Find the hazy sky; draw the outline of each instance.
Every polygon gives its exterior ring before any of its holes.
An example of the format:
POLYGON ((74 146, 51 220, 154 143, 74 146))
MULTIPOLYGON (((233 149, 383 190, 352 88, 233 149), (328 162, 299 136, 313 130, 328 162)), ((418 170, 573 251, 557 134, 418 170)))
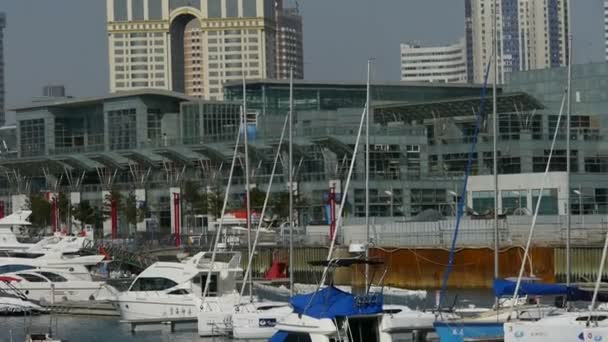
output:
MULTIPOLYGON (((365 64, 369 57, 375 57, 375 79, 399 80, 399 42, 419 41, 425 44, 437 44, 455 41, 464 34, 464 0, 300 0, 300 6, 304 17, 305 77, 311 80, 364 80, 365 64)), ((31 97, 40 95, 42 86, 49 84, 66 84, 69 94, 76 96, 93 96, 108 93, 107 40, 105 30, 105 0, 1 0, 0 12, 6 12, 8 25, 5 34, 6 79, 7 103, 9 107, 27 102, 31 97)), ((601 0, 573 0, 575 63, 604 60, 603 13, 601 0)))

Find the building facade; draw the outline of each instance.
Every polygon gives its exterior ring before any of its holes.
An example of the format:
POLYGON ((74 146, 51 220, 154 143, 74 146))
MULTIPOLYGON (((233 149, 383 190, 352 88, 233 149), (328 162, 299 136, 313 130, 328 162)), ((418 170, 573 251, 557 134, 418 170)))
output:
POLYGON ((465 42, 463 38, 462 40, 455 44, 446 46, 426 47, 416 44, 401 44, 401 81, 410 81, 446 83, 462 83, 467 82, 467 64, 465 42))
POLYGON ((608 60, 608 1, 604 0, 604 28, 605 52, 606 60, 608 60))
POLYGON ((5 87, 5 74, 4 51, 4 30, 6 26, 6 16, 4 13, 0 13, 0 126, 4 126, 5 122, 5 92, 6 94, 5 87))
POLYGON ((274 19, 274 0, 107 0, 107 27, 109 43, 110 92, 148 88, 164 89, 184 93, 187 87, 185 45, 186 31, 191 21, 198 21, 200 25, 199 37, 189 48, 189 53, 197 53, 198 63, 196 72, 200 71, 200 90, 196 93, 208 99, 223 99, 223 82, 245 78, 276 78, 276 37, 274 19))
MULTIPOLYGON (((498 41, 498 82, 503 83, 507 74, 511 72, 550 68, 567 65, 568 59, 569 16, 568 12, 569 0, 465 0, 465 29, 467 57, 468 80, 478 83, 483 83, 488 62, 492 60, 493 52, 493 13, 497 13, 498 41), (498 6, 495 12, 494 3, 498 6)), ((494 79, 491 74, 489 80, 494 79)))
POLYGON ((293 77, 296 79, 304 79, 303 44, 303 22, 298 7, 284 8, 282 0, 276 2, 275 15, 276 26, 277 60, 277 79, 289 79, 291 70, 293 67, 293 77))
MULTIPOLYGON (((193 187, 203 191, 225 189, 229 168, 234 152, 243 93, 239 82, 225 84, 226 101, 206 101, 167 91, 149 90, 123 92, 93 99, 60 99, 16 108, 16 148, 8 148, 15 153, 0 153, 0 166, 9 171, 0 178, 0 200, 8 202, 12 195, 49 190, 49 175, 84 174, 80 197, 98 207, 103 203, 102 192, 111 187, 126 194, 138 188, 145 194, 148 211, 167 232, 170 225, 171 189, 193 187), (23 189, 22 184, 31 184, 31 188, 23 189)), ((467 200, 470 210, 482 215, 494 207, 493 172, 491 98, 480 101, 481 86, 466 84, 377 83, 372 85, 372 114, 370 118, 370 212, 373 217, 402 216, 415 220, 430 210, 445 216, 455 215, 455 204, 463 188, 463 177, 470 155, 472 159, 467 200), (477 114, 483 114, 477 143, 471 156, 477 114)), ((602 90, 608 82, 608 62, 573 66, 573 108, 571 120, 571 187, 567 186, 564 118, 559 116, 567 73, 565 68, 510 73, 497 98, 499 154, 499 210, 506 215, 530 215, 542 195, 540 215, 562 215, 567 212, 566 199, 570 198, 570 211, 575 214, 608 214, 608 140, 608 99, 602 90), (558 133, 548 177, 544 175, 556 126, 558 133)), ((352 156, 358 156, 346 202, 348 217, 355 218, 365 216, 365 152, 354 148, 366 96, 365 83, 332 83, 295 81, 294 162, 298 193, 307 205, 298 208, 302 224, 326 221, 328 192, 331 184, 344 184, 352 156)), ((246 84, 249 113, 253 115, 248 125, 251 164, 256 166, 250 182, 265 192, 279 144, 279 136, 288 111, 289 85, 286 81, 260 80, 246 84)), ((236 163, 230 199, 230 207, 238 208, 242 205, 244 182, 242 163, 236 163)), ((287 155, 283 146, 272 193, 285 192, 287 155)), ((64 179, 62 187, 75 192, 64 179)))

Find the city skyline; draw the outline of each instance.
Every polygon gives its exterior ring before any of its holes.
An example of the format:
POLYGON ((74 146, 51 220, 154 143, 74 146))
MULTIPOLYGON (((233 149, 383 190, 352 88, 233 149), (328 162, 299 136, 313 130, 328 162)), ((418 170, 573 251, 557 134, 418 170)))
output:
MULTIPOLYGON (((380 80, 398 80, 400 76, 399 43, 410 41, 420 41, 426 44, 444 44, 455 40, 464 34, 464 3, 460 1, 436 0, 427 1, 413 0, 406 3, 395 0, 387 0, 381 8, 363 0, 338 0, 330 2, 312 0, 300 2, 304 23, 304 35, 306 80, 363 80, 365 76, 365 61, 371 57, 375 58, 374 78, 380 80), (444 25, 428 26, 428 17, 433 17, 444 25), (336 18, 343 24, 336 26, 336 18), (417 11, 407 11, 413 7, 417 11)), ((33 12, 29 10, 35 1, 27 0, 18 2, 7 2, 0 4, 0 11, 6 12, 8 20, 12 23, 6 30, 6 95, 8 108, 21 104, 40 94, 42 86, 50 84, 65 84, 69 94, 76 96, 102 95, 108 92, 107 40, 105 30, 105 1, 83 2, 72 0, 57 0, 51 4, 35 2, 39 11, 33 12), (86 16, 81 13, 96 13, 96 16, 86 16)), ((574 63, 582 63, 604 60, 603 17, 603 1, 573 2, 574 63)))

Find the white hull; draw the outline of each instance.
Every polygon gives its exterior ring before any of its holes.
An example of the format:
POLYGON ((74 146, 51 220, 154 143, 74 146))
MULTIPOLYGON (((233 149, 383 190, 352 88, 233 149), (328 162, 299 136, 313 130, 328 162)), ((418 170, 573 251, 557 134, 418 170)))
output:
MULTIPOLYGON (((539 342, 543 341, 560 342, 583 341, 584 337, 583 333, 587 326, 587 318, 590 312, 568 312, 561 315, 548 317, 542 319, 536 322, 509 322, 504 324, 504 342, 539 342)), ((604 321, 598 321, 599 327, 608 327, 608 322, 604 321)), ((606 313, 598 312, 592 315, 599 316, 606 316, 606 313)))
MULTIPOLYGON (((225 335, 230 332, 232 325, 232 315, 234 311, 234 307, 238 302, 240 296, 236 293, 229 294, 219 297, 209 297, 205 298, 198 313, 198 335, 204 337, 225 335)), ((203 301, 203 299, 199 299, 199 301, 203 301)))
POLYGON ((583 330, 584 340, 586 342, 599 342, 608 341, 608 327, 590 327, 592 328, 587 328, 583 330))
POLYGON ((126 292, 119 295, 116 302, 118 308, 122 319, 130 321, 152 319, 168 319, 172 318, 189 319, 187 318, 196 319, 197 315, 196 298, 194 295, 147 294, 126 292))
POLYGON ((240 306, 238 311, 232 315, 232 334, 235 339, 268 339, 278 331, 276 327, 277 322, 292 313, 291 307, 286 303, 276 303, 262 302, 260 303, 253 303, 240 306))
POLYGON ((7 315, 19 313, 30 312, 43 312, 47 310, 33 303, 19 298, 9 297, 0 297, 0 314, 4 314, 7 315))
MULTIPOLYGON (((58 282, 54 283, 55 287, 54 292, 51 288, 51 283, 31 282, 17 282, 11 284, 26 296, 30 300, 50 303, 54 303, 66 301, 84 301, 93 300, 98 296, 102 296, 107 297, 109 293, 102 282, 70 281, 66 282, 58 282)), ((0 288, 10 291, 11 289, 7 287, 5 283, 0 283, 0 288)))
POLYGON ((432 329, 436 318, 435 314, 431 312, 424 312, 410 309, 404 306, 390 305, 384 305, 383 308, 385 312, 382 316, 381 324, 380 328, 382 332, 391 333, 397 333, 410 332, 413 330, 425 329, 424 330, 432 329))

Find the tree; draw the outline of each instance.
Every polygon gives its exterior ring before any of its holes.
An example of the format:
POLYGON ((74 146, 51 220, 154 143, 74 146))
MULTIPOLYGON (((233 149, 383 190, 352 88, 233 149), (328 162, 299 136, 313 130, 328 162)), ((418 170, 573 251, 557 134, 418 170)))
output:
POLYGON ((251 189, 249 193, 250 195, 250 204, 252 209, 257 209, 261 211, 263 207, 266 195, 266 192, 263 191, 256 187, 251 189))
POLYGON ((30 221, 34 227, 41 228, 43 229, 49 226, 51 222, 52 208, 51 204, 41 193, 35 193, 30 195, 26 202, 25 207, 33 212, 30 217, 30 221))
POLYGON ((70 200, 65 192, 60 192, 58 195, 57 203, 58 207, 57 209, 58 211, 58 215, 59 221, 64 223, 67 224, 70 219, 70 200))
POLYGON ((188 215, 192 216, 193 214, 197 213, 202 214, 206 212, 202 195, 201 195, 199 186, 196 182, 192 181, 186 181, 182 187, 183 191, 181 196, 182 200, 186 206, 188 215))
POLYGON ((126 220, 129 225, 129 231, 131 231, 131 228, 144 220, 146 215, 146 211, 145 208, 138 208, 138 202, 134 192, 132 190, 125 199, 123 208, 126 220))
POLYGON ((96 225, 96 216, 98 216, 99 210, 91 206, 89 201, 83 201, 73 206, 72 207, 72 215, 76 221, 82 222, 80 229, 83 229, 85 224, 96 225))

